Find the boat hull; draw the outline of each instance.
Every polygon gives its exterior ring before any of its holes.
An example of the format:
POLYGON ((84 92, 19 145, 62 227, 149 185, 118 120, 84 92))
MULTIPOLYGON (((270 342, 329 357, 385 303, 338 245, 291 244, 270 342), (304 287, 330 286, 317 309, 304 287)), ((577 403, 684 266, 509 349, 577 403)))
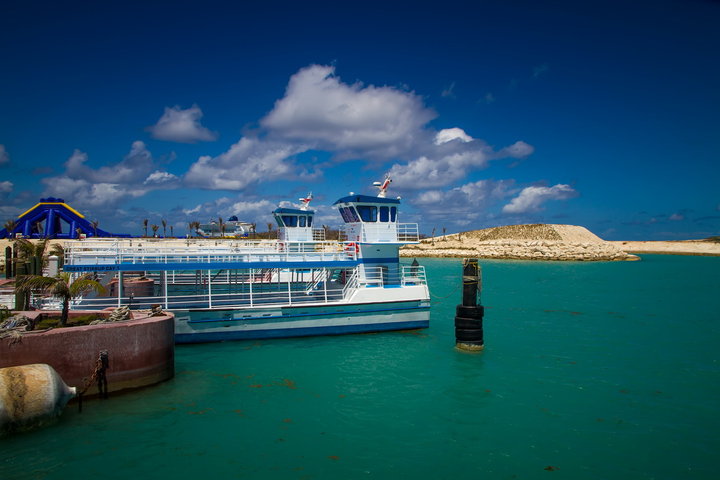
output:
POLYGON ((174 310, 175 318, 175 342, 179 344, 242 340, 362 333, 427 328, 429 324, 430 307, 428 301, 415 300, 396 302, 323 305, 283 306, 242 309, 216 309, 174 310))

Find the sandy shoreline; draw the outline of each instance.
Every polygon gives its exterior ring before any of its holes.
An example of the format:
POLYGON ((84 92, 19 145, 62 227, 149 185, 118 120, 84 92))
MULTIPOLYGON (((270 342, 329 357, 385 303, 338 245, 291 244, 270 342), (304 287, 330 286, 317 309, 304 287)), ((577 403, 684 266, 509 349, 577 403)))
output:
POLYGON ((720 243, 700 240, 687 240, 685 241, 613 241, 607 242, 615 245, 619 248, 626 252, 635 254, 640 253, 674 254, 681 255, 720 256, 720 243))

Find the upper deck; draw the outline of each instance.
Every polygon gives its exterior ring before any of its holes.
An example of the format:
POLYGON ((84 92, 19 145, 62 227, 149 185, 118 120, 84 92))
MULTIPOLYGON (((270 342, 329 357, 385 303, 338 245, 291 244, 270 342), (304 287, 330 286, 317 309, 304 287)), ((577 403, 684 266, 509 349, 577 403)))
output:
POLYGON ((107 240, 68 242, 65 246, 65 259, 64 270, 72 272, 97 271, 176 270, 216 269, 279 268, 312 268, 352 266, 359 264, 356 251, 345 251, 341 243, 325 241, 318 242, 240 241, 167 240, 157 241, 150 239, 122 240, 107 240))

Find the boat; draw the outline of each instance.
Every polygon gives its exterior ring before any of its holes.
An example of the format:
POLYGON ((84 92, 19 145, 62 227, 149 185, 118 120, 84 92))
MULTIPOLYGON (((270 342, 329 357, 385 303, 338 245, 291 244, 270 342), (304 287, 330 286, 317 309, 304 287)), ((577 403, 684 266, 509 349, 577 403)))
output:
POLYGON ((254 233, 254 225, 250 223, 239 221, 236 216, 232 216, 224 223, 220 218, 218 221, 212 220, 207 223, 202 224, 201 223, 197 229, 197 233, 202 236, 210 238, 220 237, 221 238, 235 238, 248 237, 250 233, 254 233))
POLYGON ((343 221, 341 240, 325 240, 324 229, 314 226, 314 211, 307 207, 312 196, 305 197, 301 208, 277 208, 272 213, 278 227, 278 238, 271 240, 218 240, 94 239, 66 243, 64 270, 78 276, 91 271, 107 288, 107 296, 88 295, 73 302, 70 308, 88 310, 126 305, 133 309, 160 308, 175 314, 175 343, 191 343, 421 329, 429 326, 430 301, 425 269, 416 262, 409 266, 400 262, 400 245, 419 242, 418 224, 399 223, 400 198, 386 198, 388 182, 382 184, 376 183, 381 192, 376 196, 351 193, 333 203, 343 221))

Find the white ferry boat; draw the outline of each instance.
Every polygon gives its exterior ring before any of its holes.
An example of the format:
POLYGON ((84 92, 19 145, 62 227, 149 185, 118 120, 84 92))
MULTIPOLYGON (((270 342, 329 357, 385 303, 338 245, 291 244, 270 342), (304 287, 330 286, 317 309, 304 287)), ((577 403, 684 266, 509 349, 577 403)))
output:
POLYGON ((278 225, 278 239, 261 241, 231 240, 196 240, 156 241, 152 239, 111 239, 67 243, 64 270, 78 275, 94 271, 109 291, 104 297, 85 297, 73 303, 72 309, 97 309, 127 305, 132 309, 147 309, 156 304, 175 314, 175 342, 186 343, 356 333, 425 328, 429 326, 430 302, 424 267, 399 263, 400 245, 419 242, 417 224, 399 223, 399 199, 384 198, 387 181, 380 188, 379 197, 351 194, 335 202, 344 222, 344 240, 326 242, 323 229, 313 228, 314 211, 307 209, 308 198, 303 208, 278 208, 272 213, 278 225))

